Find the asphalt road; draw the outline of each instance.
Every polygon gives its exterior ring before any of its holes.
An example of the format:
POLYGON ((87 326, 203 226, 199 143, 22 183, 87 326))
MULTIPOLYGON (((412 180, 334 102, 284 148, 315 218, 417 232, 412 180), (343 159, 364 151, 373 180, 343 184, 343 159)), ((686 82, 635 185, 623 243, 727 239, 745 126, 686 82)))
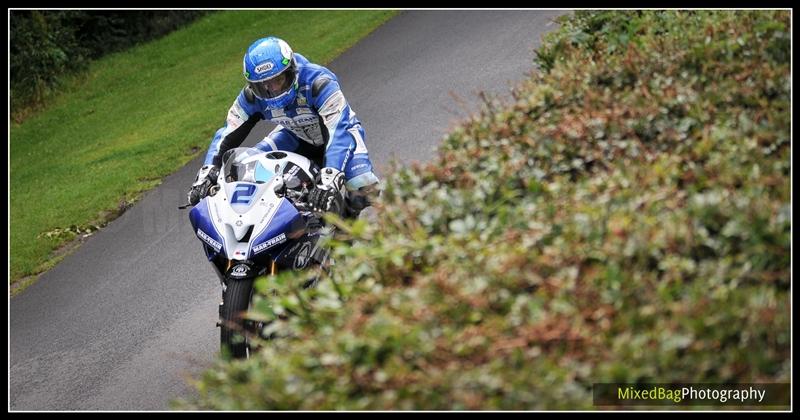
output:
MULTIPOLYGON (((217 306, 222 290, 191 229, 186 212, 176 210, 202 161, 200 157, 172 175, 119 218, 100 231, 24 292, 10 299, 9 364, 11 410, 169 410, 169 401, 193 392, 185 380, 211 365, 218 351, 217 306)), ((379 173, 386 170, 391 157, 403 163, 429 160, 446 131, 477 108, 477 91, 506 94, 514 81, 522 80, 532 69, 533 52, 544 33, 556 27, 552 20, 559 11, 406 11, 374 32, 327 66, 338 75, 344 94, 360 118, 367 133, 366 142, 379 173)), ((244 144, 252 145, 268 133, 269 125, 259 123, 244 144)), ((227 109, 219 108, 220 119, 209 124, 222 123, 227 109)))

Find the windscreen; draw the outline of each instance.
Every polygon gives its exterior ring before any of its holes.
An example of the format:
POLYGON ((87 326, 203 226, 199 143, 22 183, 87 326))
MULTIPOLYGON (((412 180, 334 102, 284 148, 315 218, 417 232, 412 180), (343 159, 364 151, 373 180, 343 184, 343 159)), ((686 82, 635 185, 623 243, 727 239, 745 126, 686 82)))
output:
POLYGON ((275 176, 275 172, 271 169, 264 166, 262 162, 264 152, 258 149, 250 148, 235 148, 226 152, 223 156, 223 174, 225 182, 241 182, 264 183, 268 182, 275 176))

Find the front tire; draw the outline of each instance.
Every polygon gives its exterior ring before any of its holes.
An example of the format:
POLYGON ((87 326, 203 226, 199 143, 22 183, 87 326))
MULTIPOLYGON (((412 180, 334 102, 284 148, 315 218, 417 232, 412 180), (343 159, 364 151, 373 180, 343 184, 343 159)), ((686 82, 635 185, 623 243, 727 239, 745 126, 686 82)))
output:
POLYGON ((248 340, 244 333, 245 329, 245 322, 242 318, 243 313, 248 309, 251 299, 254 279, 245 279, 243 280, 228 280, 226 289, 223 294, 223 304, 220 311, 221 325, 220 338, 221 350, 223 357, 228 356, 234 358, 245 358, 248 356, 249 346, 248 340))

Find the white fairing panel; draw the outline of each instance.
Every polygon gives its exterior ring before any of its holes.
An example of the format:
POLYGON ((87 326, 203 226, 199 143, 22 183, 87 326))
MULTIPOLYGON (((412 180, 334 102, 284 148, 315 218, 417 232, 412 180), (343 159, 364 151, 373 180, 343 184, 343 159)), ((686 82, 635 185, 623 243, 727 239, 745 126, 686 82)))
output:
POLYGON ((250 241, 256 239, 267 227, 285 198, 278 197, 274 191, 279 176, 283 175, 283 169, 290 161, 310 174, 310 160, 298 154, 281 151, 260 153, 247 159, 257 161, 274 173, 268 181, 248 182, 226 182, 222 172, 218 180, 219 190, 214 196, 208 197, 210 213, 215 229, 221 233, 228 260, 245 260, 251 245, 250 241), (248 232, 251 232, 246 242, 240 242, 246 238, 248 232))

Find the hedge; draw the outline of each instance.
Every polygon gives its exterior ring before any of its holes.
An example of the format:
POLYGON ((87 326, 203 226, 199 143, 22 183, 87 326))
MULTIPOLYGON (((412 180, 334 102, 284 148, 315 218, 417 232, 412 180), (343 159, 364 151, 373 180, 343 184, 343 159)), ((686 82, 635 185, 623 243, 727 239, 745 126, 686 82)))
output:
POLYGON ((199 10, 182 10, 162 11, 154 10, 124 11, 70 10, 11 10, 10 15, 10 73, 12 110, 16 119, 21 119, 25 111, 33 107, 39 107, 64 85, 64 77, 78 73, 85 68, 90 61, 111 53, 121 51, 139 43, 160 37, 194 20, 207 12, 199 10))
POLYGON ((290 273, 259 285, 253 319, 274 320, 264 333, 273 335, 249 361, 221 361, 197 380, 198 397, 175 402, 176 409, 474 410, 593 409, 591 393, 593 383, 790 382, 790 76, 788 11, 580 11, 564 18, 537 53, 538 70, 508 98, 486 98, 482 112, 447 135, 431 163, 396 168, 387 182, 375 223, 340 224, 350 239, 334 242, 336 269, 313 290, 301 290, 302 278, 290 273))

